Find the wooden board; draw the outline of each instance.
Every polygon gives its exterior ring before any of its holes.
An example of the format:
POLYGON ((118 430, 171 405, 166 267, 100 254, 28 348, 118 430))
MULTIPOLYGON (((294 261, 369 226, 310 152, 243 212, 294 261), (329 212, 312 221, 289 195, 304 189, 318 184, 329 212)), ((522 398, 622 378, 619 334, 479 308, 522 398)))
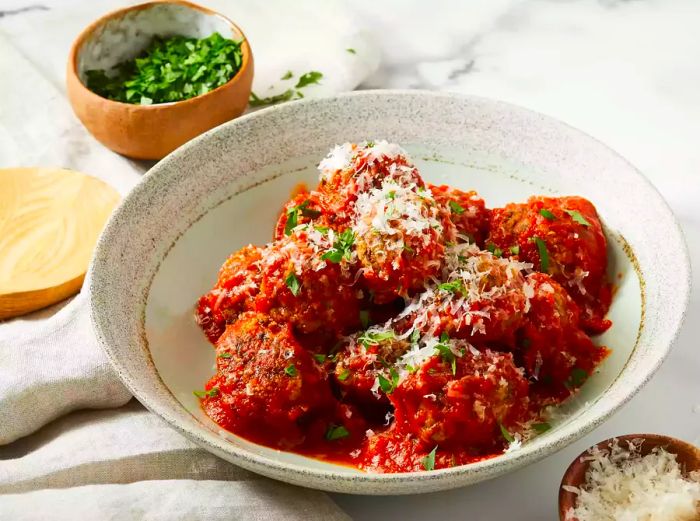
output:
POLYGON ((69 170, 49 168, 13 168, 0 170, 0 319, 21 315, 53 304, 78 292, 81 286, 98 237, 107 219, 119 200, 119 196, 115 190, 97 179, 69 170))

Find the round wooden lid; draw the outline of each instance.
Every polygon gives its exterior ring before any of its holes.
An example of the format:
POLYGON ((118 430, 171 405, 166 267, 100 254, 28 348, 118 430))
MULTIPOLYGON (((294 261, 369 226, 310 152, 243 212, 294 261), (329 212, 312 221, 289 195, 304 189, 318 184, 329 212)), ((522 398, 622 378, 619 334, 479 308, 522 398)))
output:
POLYGON ((99 235, 107 219, 119 200, 119 195, 113 188, 95 178, 70 170, 51 168, 0 168, 0 319, 16 316, 51 305, 79 291, 99 235))

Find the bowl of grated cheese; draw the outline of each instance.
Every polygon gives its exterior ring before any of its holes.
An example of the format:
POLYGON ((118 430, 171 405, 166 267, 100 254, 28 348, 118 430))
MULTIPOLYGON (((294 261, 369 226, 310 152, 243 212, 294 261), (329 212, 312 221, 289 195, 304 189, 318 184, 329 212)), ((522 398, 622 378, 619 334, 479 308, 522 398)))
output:
POLYGON ((601 442, 585 451, 574 460, 565 473, 561 483, 559 495, 559 516, 561 521, 690 521, 700 519, 700 449, 689 443, 667 436, 651 434, 632 434, 609 439, 601 442))

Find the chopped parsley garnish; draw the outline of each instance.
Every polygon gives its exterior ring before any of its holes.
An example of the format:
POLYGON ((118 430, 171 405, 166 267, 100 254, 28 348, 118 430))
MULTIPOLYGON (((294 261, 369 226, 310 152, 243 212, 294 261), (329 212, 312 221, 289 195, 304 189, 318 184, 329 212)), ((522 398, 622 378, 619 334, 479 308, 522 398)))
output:
POLYGON ((551 429, 551 425, 545 422, 541 422, 543 423, 535 423, 531 425, 533 432, 534 430, 537 434, 541 434, 551 429))
POLYGON ((494 256, 497 257, 502 257, 503 251, 501 248, 495 247, 493 253, 494 256))
POLYGON ((326 355, 322 354, 314 354, 314 359, 319 363, 324 363, 326 359, 326 355))
POLYGON ((344 438, 350 435, 349 431, 344 427, 345 426, 330 424, 325 434, 325 440, 332 441, 344 438))
POLYGON ((215 397, 219 394, 219 390, 217 387, 213 387, 213 388, 207 391, 193 391, 193 394, 197 397, 201 399, 205 398, 206 397, 215 397))
POLYGON ((415 250, 409 246, 405 244, 403 246, 403 250, 407 252, 407 253, 414 254, 415 252, 415 250))
POLYGON ((493 243, 489 243, 486 245, 486 249, 495 256, 498 257, 502 256, 503 251, 493 243))
POLYGON ((569 377, 565 383, 565 386, 570 389, 574 389, 580 387, 585 382, 588 377, 588 373, 584 369, 575 367, 572 370, 569 377))
POLYGON ((284 370, 285 374, 291 377, 297 376, 298 372, 296 366, 293 364, 289 364, 284 370))
POLYGON ((451 212, 458 215, 464 213, 465 210, 460 204, 453 200, 449 200, 448 204, 451 210, 451 212))
POLYGON ((509 251, 514 255, 518 255, 520 251, 520 247, 518 245, 514 245, 509 248, 509 251))
POLYGON ((319 84, 319 80, 323 78, 323 73, 316 71, 311 71, 301 75, 295 87, 295 88, 300 89, 312 84, 319 84))
POLYGON ((314 229, 317 231, 323 234, 324 234, 328 233, 329 229, 330 228, 326 226, 316 225, 315 224, 314 229))
POLYGON ((356 50, 353 48, 347 48, 346 51, 347 52, 352 54, 356 54, 356 50))
POLYGON ((300 204, 287 210, 287 220, 285 224, 285 235, 289 236, 298 223, 299 214, 312 219, 319 217, 322 212, 309 208, 311 201, 307 199, 300 204))
POLYGON ((293 271, 285 278, 285 283, 295 297, 298 295, 301 289, 301 285, 298 279, 293 271))
POLYGON ((392 367, 390 370, 390 379, 387 379, 381 372, 378 376, 379 384, 381 389, 384 393, 389 394, 393 392, 397 386, 399 379, 399 375, 395 368, 392 367))
POLYGON ((281 78, 281 80, 287 80, 292 78, 293 76, 293 74, 291 70, 288 70, 281 78))
POLYGON ((340 263, 342 259, 350 260, 355 237, 354 233, 350 227, 337 236, 332 248, 325 252, 321 257, 322 260, 328 260, 333 263, 340 263))
POLYGON ((338 381, 344 382, 342 381, 344 381, 349 377, 351 373, 349 369, 344 369, 337 377, 338 381))
POLYGON ((540 209, 539 214, 541 215, 548 220, 552 221, 556 219, 555 215, 550 211, 550 210, 542 208, 544 209, 540 209))
POLYGON ((391 191, 387 193, 387 198, 390 200, 394 200, 396 195, 396 193, 395 191, 391 191))
POLYGON ((368 327, 370 319, 369 311, 367 310, 360 310, 359 315, 360 322, 364 330, 368 327))
POLYGON ((397 338, 394 332, 390 330, 387 331, 366 331, 358 338, 358 342, 362 343, 366 347, 373 345, 377 345, 381 342, 385 340, 391 340, 397 338))
POLYGON ((567 214, 571 216, 574 221, 582 225, 587 227, 591 226, 590 222, 586 220, 584 216, 579 212, 575 210, 564 210, 567 214))
POLYGON ((448 292, 455 293, 464 293, 464 286, 462 280, 457 280, 455 281, 442 283, 438 285, 438 289, 448 292))
POLYGON ((452 373, 454 375, 456 375, 456 357, 454 353, 451 349, 449 345, 449 338, 446 333, 442 333, 440 339, 440 343, 435 345, 435 354, 439 354, 443 361, 451 365, 452 373))
POLYGON ((503 437, 508 443, 512 443, 516 440, 515 439, 511 433, 500 423, 499 424, 500 430, 503 437))
MULTIPOLYGON (((274 96, 261 98, 252 91, 250 95, 249 104, 252 107, 266 106, 271 105, 295 99, 299 99, 305 97, 300 89, 312 84, 318 84, 323 74, 317 71, 311 71, 301 75, 295 87, 288 89, 282 93, 274 96)), ((286 77, 292 72, 290 71, 282 77, 283 80, 289 79, 293 76, 286 77)))
POLYGON ((116 73, 108 75, 104 70, 86 70, 87 88, 105 98, 126 103, 147 105, 180 101, 202 95, 227 83, 240 69, 242 62, 241 41, 236 41, 222 37, 219 33, 214 33, 206 38, 198 39, 181 36, 155 37, 144 51, 138 57, 122 62, 116 66, 116 73))
POLYGON ((540 271, 544 273, 548 273, 549 263, 549 256, 546 244, 544 240, 538 237, 532 237, 537 247, 539 253, 540 259, 540 271))
POLYGON ((222 353, 218 355, 218 358, 227 359, 233 358, 231 353, 222 353))
POLYGON ((418 329, 414 329, 410 336, 410 342, 413 344, 417 344, 421 338, 421 334, 419 330, 418 329))
POLYGON ((438 446, 435 446, 429 454, 422 458, 421 463, 423 467, 426 471, 430 471, 434 470, 435 466, 435 459, 436 453, 438 446))

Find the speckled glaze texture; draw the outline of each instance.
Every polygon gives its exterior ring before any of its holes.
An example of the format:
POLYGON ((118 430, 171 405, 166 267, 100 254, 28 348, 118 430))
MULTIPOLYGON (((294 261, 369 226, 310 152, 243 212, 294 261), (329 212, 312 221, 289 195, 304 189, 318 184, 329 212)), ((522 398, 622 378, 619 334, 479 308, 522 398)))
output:
MULTIPOLYGON (((676 337, 687 304, 690 282, 689 263, 683 237, 673 214, 656 190, 628 162, 594 139, 553 119, 504 103, 476 97, 415 91, 366 91, 324 99, 295 102, 267 109, 221 126, 184 145, 155 166, 117 209, 102 235, 88 277, 92 318, 97 337, 126 385, 142 403, 190 439, 219 456, 257 473, 299 485, 346 493, 377 494, 408 494, 454 488, 498 476, 551 454, 598 426, 642 387, 661 364, 676 337), (646 314, 637 345, 620 374, 596 400, 563 425, 510 453, 471 465, 428 472, 397 474, 366 474, 285 461, 272 450, 252 450, 222 438, 191 415, 164 385, 151 359, 144 327, 145 311, 151 281, 173 243, 196 221, 228 196, 254 184, 251 173, 294 157, 315 155, 318 159, 334 144, 369 137, 383 137, 391 141, 480 150, 535 169, 560 188, 594 199, 608 227, 622 235, 634 252, 645 287, 646 314)), ((233 224, 256 226, 252 215, 250 223, 233 224)))

